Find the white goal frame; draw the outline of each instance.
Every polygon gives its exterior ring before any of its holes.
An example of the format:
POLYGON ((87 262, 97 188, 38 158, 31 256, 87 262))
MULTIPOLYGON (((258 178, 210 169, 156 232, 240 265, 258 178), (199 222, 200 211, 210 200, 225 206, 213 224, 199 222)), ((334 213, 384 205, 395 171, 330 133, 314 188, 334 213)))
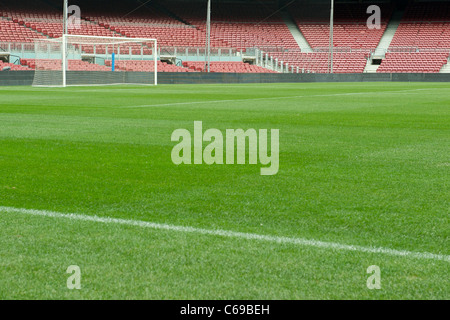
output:
POLYGON ((97 36, 79 35, 63 34, 62 39, 62 60, 63 66, 62 64, 63 78, 63 87, 67 87, 67 74, 66 76, 67 68, 67 57, 66 53, 67 45, 67 38, 83 38, 95 40, 96 39, 100 40, 101 39, 106 39, 110 38, 115 41, 136 42, 153 42, 154 44, 153 55, 155 72, 154 70, 154 85, 157 86, 158 84, 158 78, 157 61, 158 57, 157 52, 157 39, 136 38, 118 37, 107 37, 97 36))
MULTIPOLYGON (((143 38, 114 37, 100 36, 81 35, 63 34, 62 37, 54 39, 40 39, 35 42, 46 41, 50 43, 61 43, 61 57, 62 63, 61 67, 62 75, 62 82, 60 86, 64 87, 68 86, 67 82, 68 60, 68 44, 84 45, 115 46, 120 46, 120 44, 143 43, 153 43, 152 52, 148 57, 153 57, 154 67, 153 76, 154 78, 153 85, 158 86, 158 44, 157 39, 143 38), (86 38, 86 42, 82 40, 86 38), (72 42, 71 39, 75 39, 72 42), (109 43, 108 40, 112 40, 109 43)), ((37 52, 36 54, 36 59, 38 59, 37 52)), ((122 57, 119 53, 118 58, 122 57)), ((36 43, 36 49, 38 46, 36 43)))

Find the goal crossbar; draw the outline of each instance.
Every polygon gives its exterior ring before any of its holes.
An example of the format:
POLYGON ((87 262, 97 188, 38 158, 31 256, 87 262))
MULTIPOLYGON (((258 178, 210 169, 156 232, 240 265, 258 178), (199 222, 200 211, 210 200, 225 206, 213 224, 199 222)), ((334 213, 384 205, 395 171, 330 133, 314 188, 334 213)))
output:
MULTIPOLYGON (((79 38, 94 39, 94 40, 105 39, 109 39, 117 41, 132 42, 152 42, 157 43, 157 39, 145 38, 138 38, 118 37, 109 37, 99 36, 81 35, 77 35, 67 34, 62 36, 62 38, 79 38)), ((61 39, 61 38, 56 38, 58 39, 48 39, 50 40, 54 40, 61 39)))

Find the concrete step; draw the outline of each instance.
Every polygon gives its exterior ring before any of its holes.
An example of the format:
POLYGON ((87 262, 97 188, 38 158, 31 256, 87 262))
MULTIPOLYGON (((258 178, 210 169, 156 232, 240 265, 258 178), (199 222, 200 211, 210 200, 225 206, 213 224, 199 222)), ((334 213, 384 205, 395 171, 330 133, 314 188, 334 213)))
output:
POLYGON ((440 73, 450 73, 450 60, 448 63, 441 68, 440 73))
POLYGON ((385 56, 386 51, 389 47, 400 24, 402 18, 404 14, 404 11, 400 10, 396 10, 393 14, 383 35, 378 46, 375 51, 374 56, 384 58, 385 56))
POLYGON ((296 41, 302 52, 313 52, 313 50, 304 36, 301 32, 297 25, 290 14, 285 11, 281 13, 281 14, 285 23, 288 27, 291 33, 296 41))
POLYGON ((365 73, 376 73, 378 68, 381 66, 379 65, 373 65, 371 60, 369 59, 367 62, 364 72, 365 73))

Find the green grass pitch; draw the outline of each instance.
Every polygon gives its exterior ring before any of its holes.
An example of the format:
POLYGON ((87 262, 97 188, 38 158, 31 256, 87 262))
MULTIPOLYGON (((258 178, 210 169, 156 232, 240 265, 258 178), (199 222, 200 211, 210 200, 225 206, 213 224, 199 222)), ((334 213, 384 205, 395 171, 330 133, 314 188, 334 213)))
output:
POLYGON ((182 85, 52 88, 0 87, 0 207, 0 299, 406 299, 450 299, 449 285, 450 83, 336 83, 317 84, 182 85), (175 129, 184 128, 192 131, 196 120, 203 121, 203 129, 280 129, 280 169, 276 176, 260 176, 260 165, 174 165, 171 160, 171 134, 175 129), (58 218, 7 211, 5 207, 114 218, 210 230, 219 230, 359 246, 441 255, 443 260, 288 243, 136 226, 58 218), (68 290, 66 268, 75 264, 81 268, 81 290, 68 290), (381 290, 369 290, 367 267, 378 265, 381 271, 381 290))

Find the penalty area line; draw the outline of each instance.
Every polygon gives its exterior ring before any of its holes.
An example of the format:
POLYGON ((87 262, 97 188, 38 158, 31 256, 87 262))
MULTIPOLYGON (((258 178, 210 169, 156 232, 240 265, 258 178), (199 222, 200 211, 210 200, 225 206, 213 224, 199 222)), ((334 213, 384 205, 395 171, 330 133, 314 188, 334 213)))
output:
POLYGON ((311 247, 332 250, 350 251, 373 254, 380 254, 407 258, 436 260, 450 262, 450 256, 425 252, 416 252, 403 250, 399 250, 382 247, 370 247, 354 245, 350 245, 333 242, 328 242, 310 239, 264 235, 216 229, 205 229, 142 221, 85 215, 70 213, 64 213, 42 210, 25 209, 0 206, 0 212, 11 214, 20 214, 63 219, 67 219, 73 221, 81 221, 132 226, 151 229, 205 235, 265 242, 281 244, 287 244, 306 247, 311 247))

